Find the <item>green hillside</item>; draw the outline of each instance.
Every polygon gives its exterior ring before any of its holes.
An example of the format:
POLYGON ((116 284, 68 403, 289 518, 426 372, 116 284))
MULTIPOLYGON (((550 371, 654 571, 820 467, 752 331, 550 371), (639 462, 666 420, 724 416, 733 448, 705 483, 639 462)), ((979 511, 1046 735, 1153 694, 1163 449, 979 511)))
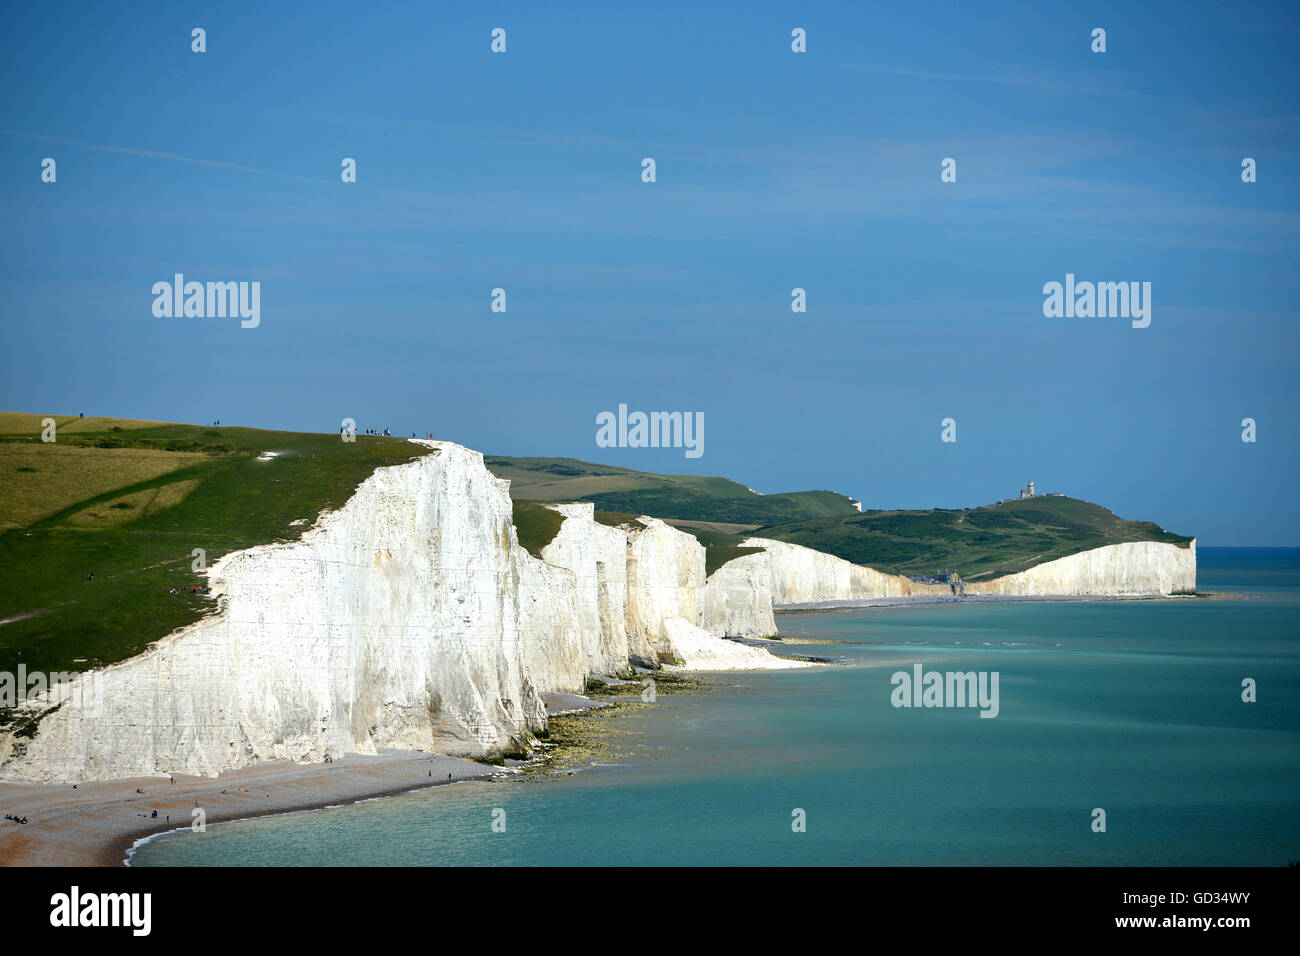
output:
POLYGON ((1125 521, 1099 505, 1065 496, 1049 495, 961 510, 897 511, 872 510, 846 517, 813 519, 776 524, 756 530, 754 536, 774 538, 820 550, 886 572, 918 576, 956 569, 968 582, 989 579, 1092 548, 1130 541, 1157 541, 1186 545, 1192 538, 1167 532, 1150 522, 1125 521))
POLYGON ((601 511, 641 514, 670 519, 755 526, 858 513, 846 496, 828 491, 810 491, 768 495, 759 494, 730 479, 705 476, 659 475, 570 459, 485 456, 486 465, 496 476, 511 480, 511 494, 514 499, 554 502, 591 501, 601 511))
POLYGON ((41 416, 0 412, 0 671, 14 672, 20 660, 31 671, 74 671, 130 657, 174 629, 197 620, 211 608, 211 600, 188 589, 206 580, 191 570, 193 548, 203 548, 209 565, 231 550, 299 537, 322 510, 341 506, 376 467, 408 461, 426 450, 400 439, 359 436, 351 444, 334 435, 57 416, 57 442, 41 442, 41 416), (169 594, 172 587, 184 587, 184 594, 169 594))

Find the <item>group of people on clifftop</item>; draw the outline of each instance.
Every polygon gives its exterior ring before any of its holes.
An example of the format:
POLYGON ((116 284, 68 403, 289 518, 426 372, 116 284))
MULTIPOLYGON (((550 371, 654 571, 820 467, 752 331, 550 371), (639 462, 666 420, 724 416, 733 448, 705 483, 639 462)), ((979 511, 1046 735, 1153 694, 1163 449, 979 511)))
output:
MULTIPOLYGON (((367 436, 384 437, 392 437, 391 427, 382 429, 365 429, 362 434, 367 436)), ((423 436, 427 439, 433 439, 433 433, 430 432, 423 436)), ((416 433, 412 431, 411 438, 413 439, 417 437, 416 433)), ((341 434, 345 433, 345 429, 340 429, 341 434)))

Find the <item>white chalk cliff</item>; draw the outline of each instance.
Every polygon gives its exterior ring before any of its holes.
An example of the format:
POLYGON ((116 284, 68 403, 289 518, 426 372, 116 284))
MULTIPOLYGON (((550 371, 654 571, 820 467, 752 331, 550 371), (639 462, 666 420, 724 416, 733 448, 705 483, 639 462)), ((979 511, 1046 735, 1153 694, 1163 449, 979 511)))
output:
MULTIPOLYGON (((520 749, 546 721, 543 693, 582 690, 588 676, 625 671, 630 659, 712 669, 808 666, 721 638, 775 632, 761 561, 706 579, 704 549, 694 537, 651 518, 629 532, 595 523, 591 504, 555 506, 566 519, 539 561, 517 544, 507 482, 491 476, 478 452, 447 442, 424 442, 434 450, 408 464, 378 469, 339 510, 324 514, 299 541, 236 551, 212 565, 208 576, 219 610, 159 641, 142 654, 61 685, 34 736, 0 736, 0 778, 45 782, 87 780, 171 771, 209 774, 267 759, 322 760, 327 755, 397 746, 471 757, 520 749), (752 579, 758 589, 759 608, 742 585, 752 579)), ((26 704, 29 715, 48 709, 49 699, 26 704)))
MULTIPOLYGON (((705 574, 705 550, 694 537, 647 516, 618 529, 594 521, 592 504, 553 505, 565 520, 538 560, 518 544, 507 483, 488 472, 480 453, 451 443, 429 441, 430 452, 407 464, 377 469, 339 510, 323 514, 298 542, 255 547, 224 556, 207 573, 218 610, 164 638, 133 659, 85 674, 25 707, 28 718, 40 715, 34 735, 0 734, 0 779, 63 782, 171 772, 212 774, 267 759, 323 760, 326 756, 394 747, 468 756, 494 755, 523 748, 546 721, 544 693, 582 691, 589 676, 624 672, 632 662, 717 670, 813 666, 722 638, 775 635, 774 605, 946 591, 783 542, 754 538, 744 544, 764 548, 705 574)), ((1195 589, 1195 549, 1148 543, 1098 548, 972 588, 1000 594, 1143 594, 1195 589)))
POLYGON ((750 538, 742 542, 743 547, 763 547, 770 558, 772 602, 778 606, 840 600, 855 600, 916 594, 949 593, 949 588, 913 583, 907 577, 883 573, 816 550, 774 539, 750 538))
MULTIPOLYGON (((1161 542, 1129 542, 1100 547, 1039 564, 1024 571, 983 582, 966 582, 964 593, 1018 596, 1154 596, 1196 591, 1196 543, 1194 538, 1187 547, 1161 542)), ((776 607, 817 602, 862 600, 911 595, 939 595, 951 593, 947 585, 914 582, 904 576, 885 574, 806 547, 770 539, 748 538, 742 545, 767 549, 772 573, 772 601, 776 607)))
POLYGON ((1186 547, 1158 542, 1128 542, 1096 548, 1037 565, 1024 571, 985 582, 970 583, 966 587, 966 594, 1031 595, 1040 596, 1144 596, 1194 592, 1196 587, 1196 539, 1186 547))

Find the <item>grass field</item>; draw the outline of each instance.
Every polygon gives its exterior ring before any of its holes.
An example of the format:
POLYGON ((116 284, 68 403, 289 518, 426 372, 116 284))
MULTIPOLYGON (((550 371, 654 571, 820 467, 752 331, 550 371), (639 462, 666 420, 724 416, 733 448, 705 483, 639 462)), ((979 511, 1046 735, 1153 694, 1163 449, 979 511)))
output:
POLYGON ((355 443, 342 442, 337 433, 313 434, 53 416, 71 423, 58 428, 56 443, 40 442, 40 416, 0 414, 0 475, 4 479, 0 505, 0 609, 0 671, 13 671, 20 660, 31 671, 73 671, 130 657, 174 629, 196 620, 210 608, 210 601, 196 594, 169 595, 169 588, 202 582, 191 569, 194 548, 204 549, 208 565, 232 550, 298 537, 323 509, 340 507, 376 467, 408 461, 425 450, 401 439, 357 436, 355 443), (258 461, 262 451, 277 451, 275 459, 258 461))
POLYGON ((92 530, 123 526, 148 515, 159 513, 178 504, 200 485, 200 479, 191 479, 174 481, 164 485, 135 492, 75 511, 63 520, 62 525, 68 527, 77 527, 92 530))
POLYGON ((92 497, 154 478, 207 460, 203 453, 132 448, 112 449, 74 445, 67 442, 55 443, 7 441, 0 445, 0 523, 0 529, 24 527, 92 497))
POLYGON ((152 428, 163 425, 179 423, 166 423, 157 421, 101 417, 82 418, 78 415, 49 414, 10 412, 0 412, 0 435, 24 436, 33 438, 38 437, 45 427, 43 423, 47 419, 54 419, 56 436, 63 434, 94 433, 152 428))

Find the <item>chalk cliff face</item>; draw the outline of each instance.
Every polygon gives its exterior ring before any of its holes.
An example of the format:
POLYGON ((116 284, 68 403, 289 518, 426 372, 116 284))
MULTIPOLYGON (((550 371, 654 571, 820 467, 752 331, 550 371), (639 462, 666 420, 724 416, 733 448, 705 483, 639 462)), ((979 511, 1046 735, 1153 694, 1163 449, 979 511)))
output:
POLYGON ((474 755, 507 749, 545 721, 539 687, 527 671, 530 646, 521 629, 520 590, 533 580, 520 573, 510 502, 502 484, 483 468, 480 454, 441 442, 436 450, 412 463, 374 472, 340 510, 325 515, 298 542, 239 551, 216 563, 208 573, 220 612, 169 636, 134 658, 78 680, 94 686, 90 703, 71 701, 43 720, 33 740, 0 742, 3 774, 35 780, 77 780, 174 770, 209 774, 262 759, 321 760, 325 755, 395 746, 474 755))
POLYGON ((809 548, 772 539, 748 538, 741 546, 765 548, 770 563, 772 601, 776 606, 838 600, 854 600, 916 594, 947 594, 950 590, 945 586, 917 584, 902 576, 886 574, 809 548))
POLYGON ((580 644, 585 670, 590 673, 607 674, 626 668, 628 653, 626 609, 627 553, 627 537, 626 532, 594 522, 594 506, 590 503, 557 504, 551 507, 566 518, 556 536, 542 551, 543 560, 548 564, 567 569, 575 575, 577 640, 580 644))
MULTIPOLYGON (((621 529, 596 523, 592 503, 549 505, 567 518, 554 539, 541 552, 546 563, 574 570, 578 576, 579 603, 576 613, 583 623, 589 672, 606 674, 626 667, 629 658, 646 663, 670 663, 682 657, 666 623, 681 620, 717 638, 767 636, 777 633, 771 603, 771 572, 766 552, 731 560, 706 578, 706 552, 695 537, 654 518, 642 516, 621 529)), ((754 658, 724 643, 710 655, 717 661, 731 653, 740 661, 754 658)), ((770 662, 770 654, 759 659, 770 662)))
POLYGON ((772 610, 773 606, 772 587, 774 577, 770 555, 765 551, 733 559, 716 570, 709 577, 701 597, 701 626, 716 636, 751 637, 773 636, 778 633, 772 610))
POLYGON ((698 596, 705 583, 705 551, 695 538, 653 518, 641 518, 641 528, 630 531, 628 539, 627 581, 627 609, 630 656, 649 662, 672 662, 677 655, 663 623, 670 618, 677 618, 699 625, 698 596))
MULTIPOLYGON (((802 666, 719 638, 734 625, 773 631, 746 603, 765 600, 758 574, 756 595, 743 594, 744 568, 712 588, 704 575, 704 550, 694 538, 650 518, 630 533, 594 522, 591 505, 556 506, 566 519, 540 561, 517 544, 507 483, 490 475, 479 453, 450 443, 426 442, 433 451, 413 462, 376 471, 341 509, 322 515, 300 541, 233 552, 208 571, 218 612, 163 639, 141 655, 60 687, 61 706, 41 719, 34 737, 0 736, 0 778, 51 783, 173 771, 210 774, 266 759, 321 760, 327 755, 399 746, 473 757, 513 750, 545 724, 544 692, 582 689, 588 675, 623 671, 631 656, 713 668, 802 666)), ((48 700, 30 705, 31 714, 47 709, 48 700)))
POLYGON ((1041 564, 1022 572, 987 581, 967 584, 966 594, 1090 596, 1142 596, 1196 591, 1196 543, 1194 538, 1187 548, 1161 542, 1129 542, 1097 548, 1041 564))
MULTIPOLYGON (((497 754, 522 747, 546 722, 545 692, 582 690, 588 676, 623 672, 632 661, 714 670, 812 666, 721 638, 776 634, 772 605, 946 592, 946 586, 920 585, 796 545, 756 538, 744 543, 765 550, 732 560, 707 577, 704 549, 694 537, 651 517, 615 529, 595 521, 591 504, 554 505, 565 520, 538 560, 517 544, 507 483, 490 475, 479 453, 447 442, 420 442, 432 450, 414 462, 377 470, 338 511, 323 514, 299 541, 233 552, 208 571, 218 611, 122 663, 83 675, 25 707, 25 717, 39 717, 34 736, 0 735, 0 779, 63 782, 168 772, 213 773, 267 759, 322 760, 324 756, 394 747, 468 756, 497 754)), ((1195 589, 1195 549, 1148 543, 1116 545, 1054 561, 998 580, 968 587, 968 594, 1150 594, 1195 589)))
MULTIPOLYGON (((1159 542, 1130 542, 1093 549, 1038 565, 1025 571, 984 582, 966 583, 964 593, 1018 596, 1151 596, 1195 591, 1196 548, 1194 539, 1187 548, 1159 542)), ((886 574, 804 547, 770 539, 750 538, 743 545, 766 548, 772 568, 772 599, 774 606, 841 600, 857 600, 910 595, 949 595, 949 586, 916 583, 903 576, 886 574)))

